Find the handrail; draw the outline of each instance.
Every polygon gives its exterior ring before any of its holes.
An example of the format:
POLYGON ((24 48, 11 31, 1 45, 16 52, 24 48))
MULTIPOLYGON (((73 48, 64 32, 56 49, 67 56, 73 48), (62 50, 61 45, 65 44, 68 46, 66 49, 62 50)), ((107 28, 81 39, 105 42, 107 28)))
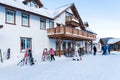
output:
POLYGON ((94 39, 96 38, 96 35, 89 33, 88 32, 77 29, 69 27, 59 27, 55 28, 51 28, 47 29, 47 34, 49 35, 62 34, 67 34, 72 35, 81 36, 94 39))

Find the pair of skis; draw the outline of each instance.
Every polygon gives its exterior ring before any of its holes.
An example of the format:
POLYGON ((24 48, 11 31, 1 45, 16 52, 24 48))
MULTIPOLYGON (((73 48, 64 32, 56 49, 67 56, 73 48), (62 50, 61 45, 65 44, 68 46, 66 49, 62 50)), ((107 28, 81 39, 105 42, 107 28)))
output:
POLYGON ((3 61, 1 49, 0 50, 0 60, 2 64, 3 62, 3 61))

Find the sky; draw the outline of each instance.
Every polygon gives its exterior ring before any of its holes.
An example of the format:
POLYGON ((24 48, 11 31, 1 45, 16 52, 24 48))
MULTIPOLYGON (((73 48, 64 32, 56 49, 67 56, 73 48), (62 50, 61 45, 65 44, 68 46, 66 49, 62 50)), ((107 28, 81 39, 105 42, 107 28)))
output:
POLYGON ((41 1, 43 4, 45 8, 51 9, 58 8, 58 7, 63 6, 67 4, 74 3, 78 11, 81 18, 82 18, 83 22, 88 22, 89 24, 89 28, 91 28, 91 30, 97 33, 98 37, 104 38, 105 37, 109 37, 120 38, 120 30, 119 32, 120 26, 120 0, 41 0, 41 1))

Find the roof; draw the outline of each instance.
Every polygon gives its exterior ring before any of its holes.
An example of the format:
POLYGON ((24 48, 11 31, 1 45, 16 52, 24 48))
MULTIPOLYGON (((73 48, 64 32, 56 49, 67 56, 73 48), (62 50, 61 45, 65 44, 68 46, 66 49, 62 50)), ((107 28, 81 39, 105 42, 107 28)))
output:
POLYGON ((22 0, 21 1, 17 0, 16 1, 12 0, 0 0, 0 4, 3 5, 1 4, 13 7, 26 11, 34 13, 40 15, 51 18, 53 18, 53 17, 50 10, 47 9, 43 7, 41 8, 36 8, 27 6, 22 3, 22 0), (49 16, 48 14, 49 12, 49 16))
POLYGON ((93 32, 89 27, 85 27, 86 30, 84 31, 86 31, 93 34, 97 35, 97 33, 93 32))
MULTIPOLYGON (((43 5, 40 0, 34 0, 37 4, 39 7, 39 8, 43 7, 43 5)), ((33 0, 20 0, 25 4, 26 4, 31 1, 33 0)))
POLYGON ((85 30, 82 20, 80 17, 80 16, 74 4, 75 3, 73 3, 66 5, 63 6, 56 9, 50 10, 47 9, 43 7, 39 8, 30 7, 23 4, 23 1, 25 0, 0 0, 0 5, 6 5, 6 6, 15 8, 20 9, 24 11, 30 12, 35 14, 39 15, 53 19, 55 19, 65 11, 69 8, 71 8, 71 9, 73 12, 76 18, 77 17, 79 20, 81 29, 85 30))
POLYGON ((106 45, 110 39, 115 39, 111 37, 106 37, 108 38, 101 38, 100 41, 102 45, 106 45))
POLYGON ((70 3, 72 4, 68 4, 58 8, 53 11, 53 15, 55 16, 53 16, 55 20, 57 17, 58 17, 65 11, 69 8, 71 8, 72 11, 75 17, 78 18, 80 25, 81 29, 85 30, 85 28, 83 24, 83 22, 74 4, 75 3, 70 3))
POLYGON ((108 42, 106 43, 111 44, 116 44, 114 43, 120 42, 120 38, 117 38, 113 39, 108 40, 108 42))
POLYGON ((2 4, 6 5, 20 9, 30 12, 40 15, 45 16, 50 18, 54 18, 53 19, 59 15, 64 11, 71 7, 73 4, 74 3, 66 5, 52 10, 49 10, 43 7, 39 8, 30 7, 23 4, 23 1, 26 1, 24 0, 0 0, 0 4, 2 4), (48 16, 48 14, 49 14, 49 15, 48 16))
POLYGON ((60 7, 52 10, 53 12, 53 18, 55 19, 56 18, 69 8, 74 4, 72 3, 73 4, 68 4, 60 7))

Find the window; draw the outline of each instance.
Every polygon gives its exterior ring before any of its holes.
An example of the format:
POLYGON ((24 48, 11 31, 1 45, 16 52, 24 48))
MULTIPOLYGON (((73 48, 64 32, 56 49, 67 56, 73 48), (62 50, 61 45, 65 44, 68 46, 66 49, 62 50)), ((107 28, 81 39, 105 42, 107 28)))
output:
POLYGON ((46 23, 45 19, 41 18, 40 21, 40 29, 46 29, 46 23))
POLYGON ((65 50, 66 48, 66 42, 63 42, 62 48, 64 48, 61 50, 65 50))
POLYGON ((7 8, 6 13, 6 23, 15 24, 15 11, 11 10, 8 10, 7 8))
POLYGON ((30 6, 33 7, 38 8, 38 6, 34 0, 30 2, 30 6))
POLYGON ((27 14, 22 14, 22 26, 29 26, 29 15, 27 14))
POLYGON ((72 16, 74 15, 68 12, 66 12, 66 16, 72 16))
POLYGON ((68 42, 68 48, 71 48, 71 42, 68 42))
POLYGON ((49 23, 49 28, 54 28, 54 22, 50 20, 49 23))
POLYGON ((22 52, 26 50, 28 48, 32 49, 32 45, 31 47, 32 44, 32 41, 31 40, 33 39, 29 38, 21 38, 21 50, 22 52))

